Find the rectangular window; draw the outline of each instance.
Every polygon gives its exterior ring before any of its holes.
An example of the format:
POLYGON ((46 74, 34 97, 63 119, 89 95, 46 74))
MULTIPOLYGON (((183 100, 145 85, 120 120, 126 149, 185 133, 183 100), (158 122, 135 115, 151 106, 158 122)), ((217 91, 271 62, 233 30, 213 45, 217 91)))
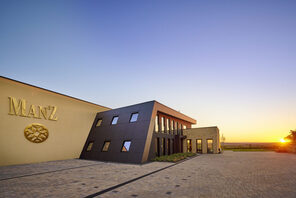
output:
POLYGON ((102 120, 103 119, 99 119, 97 122, 96 127, 101 126, 102 120))
POLYGON ((184 125, 183 128, 184 129, 188 128, 184 125))
POLYGON ((178 126, 180 127, 179 134, 182 135, 183 135, 182 132, 183 125, 181 124, 178 126))
POLYGON ((213 140, 211 139, 207 139, 207 153, 213 153, 213 140))
POLYGON ((201 139, 197 139, 196 142, 196 152, 198 153, 202 153, 202 140, 201 139))
POLYGON ((165 142, 165 138, 162 138, 162 143, 163 155, 166 155, 166 147, 165 149, 166 145, 165 142))
POLYGON ((165 127, 164 124, 165 126, 164 117, 161 117, 161 131, 164 132, 165 127))
POLYGON ((159 130, 159 122, 158 118, 160 117, 156 116, 155 121, 155 132, 158 132, 159 130))
POLYGON ((102 152, 107 152, 109 148, 111 142, 109 141, 105 141, 102 149, 102 152))
POLYGON ((174 131, 175 136, 177 134, 178 124, 179 123, 175 122, 174 131))
POLYGON ((132 113, 130 120, 130 122, 136 122, 138 118, 138 113, 132 113))
POLYGON ((155 152, 156 156, 160 156, 160 151, 159 138, 155 138, 155 152))
POLYGON ((124 152, 129 152, 131 144, 131 141, 124 141, 123 144, 121 151, 124 152))
POLYGON ((191 139, 187 139, 187 152, 192 152, 192 143, 191 139))
POLYGON ((175 152, 175 148, 174 139, 172 139, 172 151, 173 155, 175 152))
POLYGON ((172 154, 171 153, 171 148, 170 150, 171 147, 170 143, 171 145, 170 140, 169 138, 167 141, 168 155, 172 154))
POLYGON ((114 116, 112 119, 111 125, 116 125, 118 121, 118 116, 114 116))
POLYGON ((170 121, 169 119, 166 119, 166 132, 169 133, 170 129, 169 125, 170 121))
POLYGON ((92 147, 93 147, 93 143, 94 143, 93 141, 89 142, 86 150, 87 151, 91 151, 92 147))
POLYGON ((181 145, 181 153, 183 153, 183 141, 180 141, 181 145))
POLYGON ((171 127, 171 133, 173 133, 174 127, 174 121, 172 119, 171 122, 170 129, 171 127))

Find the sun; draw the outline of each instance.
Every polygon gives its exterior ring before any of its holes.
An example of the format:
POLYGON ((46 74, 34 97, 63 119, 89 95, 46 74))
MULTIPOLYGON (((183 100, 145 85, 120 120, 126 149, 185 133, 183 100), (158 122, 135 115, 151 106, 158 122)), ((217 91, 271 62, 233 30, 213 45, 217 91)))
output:
POLYGON ((285 141, 282 137, 282 139, 280 139, 281 144, 282 143, 286 143, 286 139, 285 141))

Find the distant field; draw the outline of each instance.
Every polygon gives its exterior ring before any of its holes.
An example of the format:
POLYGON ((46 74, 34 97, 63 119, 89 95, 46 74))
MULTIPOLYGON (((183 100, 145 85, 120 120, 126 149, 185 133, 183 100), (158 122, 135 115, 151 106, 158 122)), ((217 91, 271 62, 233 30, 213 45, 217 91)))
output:
POLYGON ((256 148, 226 148, 223 150, 231 150, 235 152, 256 152, 269 151, 273 151, 272 149, 268 149, 256 148))
POLYGON ((280 145, 280 143, 247 143, 241 142, 243 143, 221 143, 221 146, 223 150, 241 151, 273 151, 277 149, 280 145))

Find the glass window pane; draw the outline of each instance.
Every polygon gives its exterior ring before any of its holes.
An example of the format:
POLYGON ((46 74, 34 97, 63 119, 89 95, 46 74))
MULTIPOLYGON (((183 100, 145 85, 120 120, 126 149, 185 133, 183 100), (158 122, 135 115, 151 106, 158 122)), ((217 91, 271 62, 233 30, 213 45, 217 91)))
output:
POLYGON ((198 153, 202 153, 202 140, 201 139, 197 139, 196 142, 196 152, 198 153))
POLYGON ((170 123, 169 119, 166 119, 166 130, 168 134, 170 129, 169 128, 169 121, 170 123))
POLYGON ((162 147, 163 155, 166 155, 166 151, 165 138, 162 138, 162 147))
POLYGON ((174 139, 172 139, 172 153, 175 153, 175 148, 174 139))
POLYGON ((156 116, 155 121, 155 132, 158 132, 159 131, 159 127, 158 116, 156 116))
POLYGON ((128 152, 130 149, 131 141, 124 141, 123 146, 121 150, 123 152, 128 152))
POLYGON ((117 124, 118 118, 118 116, 114 116, 111 123, 113 125, 117 124))
POLYGON ((170 150, 171 146, 170 143, 171 145, 170 140, 171 139, 167 139, 167 143, 168 155, 172 154, 171 153, 171 148, 170 150))
POLYGON ((192 152, 192 143, 191 139, 187 139, 187 152, 192 152))
POLYGON ((109 148, 110 144, 110 141, 105 141, 102 149, 103 152, 107 152, 109 148))
POLYGON ((160 151, 159 153, 160 148, 158 147, 160 147, 159 142, 159 138, 155 138, 155 155, 158 156, 160 155, 160 151))
POLYGON ((165 127, 164 125, 165 125, 164 121, 164 117, 161 117, 161 131, 164 131, 165 127))
POLYGON ((97 127, 101 125, 102 121, 102 119, 99 119, 97 122, 96 127, 97 125, 97 127))
POLYGON ((179 129, 178 134, 181 135, 182 135, 182 124, 179 124, 179 129))
POLYGON ((207 142, 207 153, 213 153, 213 140, 212 139, 208 139, 207 142))
POLYGON ((131 116, 130 122, 136 122, 138 118, 138 113, 133 113, 131 116))
POLYGON ((87 147, 87 151, 91 151, 93 144, 93 142, 89 142, 87 147))

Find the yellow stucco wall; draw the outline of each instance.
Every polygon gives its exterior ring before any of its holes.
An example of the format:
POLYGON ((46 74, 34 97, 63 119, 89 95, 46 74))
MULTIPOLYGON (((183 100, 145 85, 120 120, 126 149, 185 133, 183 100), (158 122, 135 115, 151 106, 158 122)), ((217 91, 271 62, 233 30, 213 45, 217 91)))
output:
POLYGON ((213 141, 213 153, 215 154, 219 153, 220 143, 220 138, 219 131, 218 127, 203 127, 199 128, 194 128, 183 130, 183 135, 187 137, 183 141, 183 150, 186 151, 187 151, 187 142, 186 144, 187 139, 191 139, 192 141, 192 152, 195 153, 196 153, 196 141, 197 139, 201 139, 202 141, 202 153, 205 154, 207 153, 207 139, 212 139, 213 141))
POLYGON ((0 166, 6 165, 30 163, 65 159, 78 158, 84 145, 97 112, 109 110, 109 108, 93 104, 60 94, 32 86, 8 79, 0 77, 0 166), (49 130, 49 136, 44 142, 38 143, 33 143, 26 139, 24 135, 24 128, 33 123, 38 123, 43 125, 49 130), (9 112, 16 113, 10 108, 11 102, 9 97, 15 98, 18 104, 20 99, 26 100, 26 107, 25 116, 15 115, 10 115, 9 112), (42 115, 38 118, 34 118, 34 114, 27 116, 31 105, 34 105, 36 112, 36 117, 39 117, 38 106, 46 107, 50 106, 47 110, 47 119, 42 115), (49 117, 53 112, 54 107, 56 107, 56 112, 52 118, 50 121, 49 117), (54 121, 55 117, 58 120, 54 121))

